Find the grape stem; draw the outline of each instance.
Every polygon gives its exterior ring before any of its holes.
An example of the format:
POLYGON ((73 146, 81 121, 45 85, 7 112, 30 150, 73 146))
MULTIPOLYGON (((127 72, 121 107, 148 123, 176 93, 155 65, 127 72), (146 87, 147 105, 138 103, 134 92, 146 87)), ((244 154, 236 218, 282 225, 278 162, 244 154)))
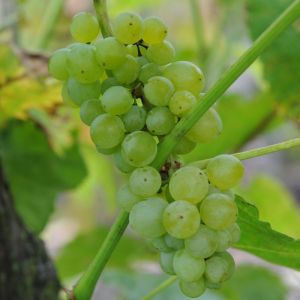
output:
POLYGON ((163 282, 158 286, 151 291, 145 296, 141 299, 144 300, 149 300, 153 298, 153 297, 172 284, 177 280, 177 276, 171 276, 163 282))
MULTIPOLYGON (((194 111, 188 116, 180 121, 169 135, 165 139, 159 148, 157 157, 152 165, 158 170, 162 167, 176 145, 185 134, 199 119, 218 99, 231 85, 253 62, 274 39, 300 16, 300 0, 295 0, 279 17, 254 43, 206 94, 201 102, 196 106, 194 111)), ((76 300, 90 300, 92 294, 96 284, 105 266, 126 228, 128 223, 129 214, 125 212, 120 213, 93 261, 74 288, 74 293, 76 300)), ((105 0, 93 0, 102 32, 104 37, 112 35, 111 33, 105 0)))
MULTIPOLYGON (((245 160, 260 156, 292 148, 298 146, 300 146, 300 138, 295 138, 283 142, 263 147, 253 149, 246 151, 233 154, 231 154, 241 160, 245 160)), ((191 163, 191 165, 194 165, 200 168, 205 168, 211 159, 204 159, 206 160, 201 160, 191 163)))

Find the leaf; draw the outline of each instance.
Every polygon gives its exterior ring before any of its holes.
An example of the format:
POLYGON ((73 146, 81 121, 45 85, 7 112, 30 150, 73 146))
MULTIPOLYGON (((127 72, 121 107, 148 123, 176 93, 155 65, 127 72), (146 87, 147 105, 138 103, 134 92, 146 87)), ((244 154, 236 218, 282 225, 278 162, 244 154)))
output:
POLYGON ((229 281, 224 284, 220 291, 227 299, 236 300, 251 300, 255 299, 272 300, 282 300, 286 299, 287 289, 280 277, 274 272, 266 268, 260 266, 246 265, 242 265, 237 267, 233 276, 229 281))
POLYGON ((74 188, 86 177, 86 169, 79 152, 77 143, 66 149, 62 156, 59 156, 51 150, 46 137, 40 129, 30 122, 19 122, 15 121, 9 123, 7 127, 0 135, 0 155, 9 184, 14 198, 16 209, 27 225, 34 231, 38 233, 43 229, 54 209, 54 203, 57 196, 62 191, 74 188))
MULTIPOLYGON (((299 58, 300 48, 300 31, 296 23, 284 31, 261 56, 261 60, 263 63, 265 77, 270 85, 270 89, 280 103, 287 102, 294 105, 297 105, 300 110, 298 99, 299 101, 300 87, 299 83, 300 73, 300 62, 299 58)), ((267 27, 277 17, 294 1, 290 0, 267 0, 263 1, 259 0, 247 0, 248 23, 252 39, 255 40, 267 27)))
POLYGON ((293 196, 285 187, 282 183, 271 177, 266 175, 260 175, 255 177, 247 187, 243 187, 238 191, 244 199, 251 199, 251 202, 255 204, 259 211, 261 219, 271 223, 274 230, 287 234, 295 238, 300 238, 300 210, 293 196))
POLYGON ((236 196, 236 201, 239 210, 238 217, 238 223, 241 229, 241 239, 235 246, 240 249, 244 250, 262 258, 270 262, 292 268, 300 271, 300 240, 296 240, 288 236, 273 230, 268 222, 259 221, 259 214, 257 208, 253 205, 243 200, 240 196, 236 196))

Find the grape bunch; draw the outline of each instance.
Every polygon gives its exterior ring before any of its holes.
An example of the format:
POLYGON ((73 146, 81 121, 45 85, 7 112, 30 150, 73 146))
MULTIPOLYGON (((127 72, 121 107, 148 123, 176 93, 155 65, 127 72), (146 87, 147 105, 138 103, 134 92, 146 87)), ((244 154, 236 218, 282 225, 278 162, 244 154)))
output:
POLYGON ((160 266, 165 273, 178 276, 180 289, 187 297, 198 297, 208 288, 217 288, 233 274, 235 264, 233 258, 226 250, 239 240, 240 230, 236 222, 238 212, 232 189, 240 180, 243 175, 243 166, 237 158, 231 155, 220 155, 210 159, 207 165, 201 169, 195 165, 181 165, 179 156, 193 151, 197 143, 207 143, 217 138, 222 129, 222 120, 214 108, 209 109, 178 143, 169 159, 159 171, 151 166, 157 154, 157 148, 178 121, 188 115, 202 98, 205 81, 203 73, 199 67, 189 61, 175 61, 175 48, 166 38, 169 29, 159 17, 149 17, 143 20, 140 16, 132 13, 123 13, 116 17, 112 24, 113 37, 100 37, 98 20, 91 13, 81 12, 73 17, 70 31, 76 42, 55 52, 49 61, 49 72, 55 78, 63 81, 62 96, 65 103, 80 107, 80 119, 90 127, 90 136, 98 152, 112 156, 114 163, 120 171, 128 174, 128 183, 118 191, 117 200, 120 207, 129 213, 129 222, 132 229, 147 240, 160 254, 160 266))

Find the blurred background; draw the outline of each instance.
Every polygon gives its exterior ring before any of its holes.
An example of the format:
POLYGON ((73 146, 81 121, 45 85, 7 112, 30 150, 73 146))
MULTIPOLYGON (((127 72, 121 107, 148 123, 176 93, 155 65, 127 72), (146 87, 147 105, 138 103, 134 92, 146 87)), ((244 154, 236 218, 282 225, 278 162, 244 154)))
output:
MULTIPOLYGON (((16 209, 28 227, 42 237, 55 264, 61 280, 67 287, 71 287, 90 262, 108 231, 118 211, 115 200, 116 191, 127 178, 115 169, 110 158, 97 153, 90 140, 88 128, 80 122, 78 110, 63 105, 60 94, 61 84, 47 75, 47 61, 53 51, 72 43, 69 31, 70 18, 79 11, 85 10, 93 12, 92 1, 58 0, 0 0, 0 152, 14 198, 16 209)), ((220 153, 230 153, 267 145, 300 136, 300 22, 298 21, 287 31, 244 73, 218 102, 216 107, 224 122, 224 130, 219 139, 212 143, 199 146, 190 154, 181 158, 186 162, 207 158, 220 153)), ((123 11, 133 11, 144 17, 157 14, 169 25, 169 40, 175 45, 178 59, 194 61, 202 68, 206 76, 208 89, 285 7, 293 1, 287 0, 130 0, 124 1, 108 0, 108 10, 111 18, 123 11)), ((271 223, 273 229, 298 239, 300 235, 300 150, 295 149, 245 161, 246 176, 236 192, 259 208, 261 219, 271 223)), ((140 239, 128 229, 108 265, 94 295, 95 300, 138 300, 166 277, 160 271, 157 255, 145 241, 140 239)), ((244 252, 232 249, 238 265, 236 273, 231 281, 225 284, 220 291, 209 291, 200 299, 207 300, 267 300, 300 299, 300 273, 289 269, 273 265, 244 252)), ((175 300, 188 299, 180 294, 175 284, 157 296, 154 300, 175 300)))

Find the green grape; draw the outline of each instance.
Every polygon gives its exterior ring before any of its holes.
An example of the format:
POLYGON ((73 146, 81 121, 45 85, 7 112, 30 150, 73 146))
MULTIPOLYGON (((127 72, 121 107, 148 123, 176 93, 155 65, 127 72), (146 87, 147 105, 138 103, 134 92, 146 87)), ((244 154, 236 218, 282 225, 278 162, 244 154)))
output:
POLYGON ((145 109, 136 105, 133 105, 127 113, 122 116, 121 117, 127 132, 132 132, 142 130, 144 126, 145 126, 147 113, 145 109))
POLYGON ((93 41, 98 36, 99 32, 99 25, 97 20, 94 16, 87 12, 81 12, 73 16, 70 28, 71 34, 74 39, 79 42, 86 43, 93 41))
POLYGON ((162 270, 167 274, 171 275, 175 275, 174 269, 173 266, 174 257, 176 252, 174 251, 172 252, 161 252, 160 255, 160 265, 162 270))
POLYGON ((150 45, 153 44, 157 44, 162 43, 167 35, 168 32, 167 27, 164 23, 161 18, 152 16, 145 19, 144 18, 143 27, 143 41, 150 45))
POLYGON ((164 76, 173 82, 176 90, 186 90, 192 92, 196 97, 203 90, 205 82, 204 80, 204 76, 200 68, 194 64, 190 62, 184 61, 178 61, 170 64, 165 67, 163 71, 163 76, 164 76))
POLYGON ((191 110, 197 102, 196 98, 191 92, 182 90, 180 91, 176 91, 172 97, 171 98, 169 104, 169 108, 172 113, 180 117, 182 117, 191 111, 191 110))
POLYGON ((237 158, 232 155, 223 154, 215 157, 209 160, 207 167, 207 172, 210 182, 214 185, 221 190, 226 190, 231 188, 238 184, 242 177, 244 173, 244 168, 242 163, 237 158))
POLYGON ((80 110, 80 117, 83 123, 87 124, 85 125, 90 125, 95 118, 103 113, 104 113, 101 103, 99 99, 91 99, 86 101, 81 105, 80 110))
POLYGON ((68 91, 68 85, 67 87, 68 81, 64 82, 64 83, 62 87, 61 94, 63 101, 64 105, 75 108, 79 106, 78 105, 74 103, 74 102, 71 98, 68 91))
POLYGON ((131 165, 135 167, 142 167, 147 165, 151 163, 154 159, 156 155, 157 151, 157 145, 155 140, 149 133, 141 131, 135 131, 135 132, 128 134, 125 138, 122 144, 122 155, 125 160, 131 165))
POLYGON ((124 62, 126 57, 127 51, 126 47, 117 40, 116 38, 112 37, 109 37, 99 40, 95 43, 96 50, 95 51, 97 60, 105 69, 112 70, 118 67, 124 62))
POLYGON ((156 106, 167 106, 173 93, 174 93, 174 87, 172 83, 168 79, 161 76, 154 76, 148 80, 148 82, 144 87, 144 92, 147 99, 150 103, 156 106))
POLYGON ((206 287, 210 289, 220 289, 221 287, 221 283, 214 283, 210 281, 205 277, 204 278, 206 287))
POLYGON ((85 44, 79 44, 73 46, 68 54, 68 58, 67 63, 68 71, 71 77, 75 78, 78 81, 82 83, 90 83, 94 82, 99 79, 103 72, 103 68, 97 63, 95 54, 95 50, 93 46, 85 44))
POLYGON ((192 298, 196 298, 200 296, 204 293, 206 288, 205 281, 203 277, 200 278, 200 279, 194 282, 187 282, 180 280, 179 282, 179 286, 182 293, 186 296, 192 298))
POLYGON ((165 236, 160 236, 158 237, 150 240, 151 245, 156 249, 154 250, 156 250, 160 252, 171 252, 174 250, 168 246, 165 240, 165 236))
POLYGON ((224 276, 222 277, 222 281, 225 281, 231 278, 234 273, 235 267, 235 262, 232 256, 229 252, 225 251, 221 252, 219 252, 214 255, 217 257, 223 258, 226 263, 226 270, 224 276))
POLYGON ((198 168, 194 166, 187 166, 181 168, 174 173, 171 177, 169 184, 169 189, 172 196, 175 200, 179 200, 183 199, 190 202, 194 204, 199 203, 206 195, 208 191, 209 185, 208 180, 206 175, 203 171, 198 168))
POLYGON ((198 120, 186 135, 187 138, 194 142, 199 143, 207 143, 212 141, 218 137, 221 132, 223 128, 222 121, 220 117, 217 112, 213 109, 211 108, 198 120))
POLYGON ((224 229, 226 230, 221 230, 217 231, 217 234, 218 246, 216 251, 218 252, 227 250, 231 245, 232 243, 232 237, 228 229, 224 229))
POLYGON ((107 114, 102 114, 95 119, 92 123, 90 129, 90 134, 93 141, 97 147, 105 149, 113 148, 121 143, 124 137, 125 128, 120 118, 116 116, 114 116, 107 114))
POLYGON ((120 147, 119 144, 116 146, 109 148, 103 148, 99 147, 96 143, 95 147, 96 145, 96 150, 100 153, 105 155, 109 155, 113 154, 118 151, 120 147))
POLYGON ((222 191, 221 191, 211 184, 210 183, 209 188, 208 195, 216 193, 218 193, 216 194, 220 193, 224 194, 228 196, 233 200, 234 200, 235 196, 233 191, 232 190, 222 191))
POLYGON ((142 38, 143 22, 141 18, 137 15, 132 13, 126 12, 117 16, 112 25, 113 34, 118 40, 124 44, 133 44, 137 42, 142 38))
POLYGON ((159 65, 165 65, 170 63, 174 60, 175 56, 175 50, 173 45, 168 41, 164 41, 161 43, 157 44, 153 44, 149 46, 146 52, 146 56, 149 61, 159 65))
POLYGON ((140 56, 136 58, 136 60, 139 64, 141 68, 142 67, 150 62, 143 56, 140 56))
POLYGON ((194 235, 197 231, 200 225, 200 215, 197 207, 189 202, 181 200, 182 201, 175 201, 169 204, 165 211, 163 215, 163 223, 166 230, 169 234, 176 238, 181 239, 185 239, 194 235))
POLYGON ((241 231, 239 225, 236 223, 232 224, 234 225, 229 226, 227 230, 230 232, 232 244, 233 244, 237 243, 240 239, 241 231))
POLYGON ((130 212, 133 206, 142 200, 142 198, 134 194, 130 189, 128 185, 125 185, 118 190, 116 198, 118 206, 128 212, 130 212))
POLYGON ((128 54, 134 57, 138 57, 138 49, 137 45, 133 44, 130 44, 126 46, 127 54, 128 54))
POLYGON ((236 220, 237 215, 238 211, 235 202, 231 198, 224 194, 220 194, 214 193, 216 194, 212 194, 205 198, 201 205, 200 209, 200 213, 202 221, 209 227, 216 230, 223 230, 227 228, 233 224, 236 220))
POLYGON ((181 239, 176 238, 168 234, 167 233, 164 237, 165 242, 168 247, 174 250, 179 250, 183 248, 184 246, 184 241, 181 239))
POLYGON ((148 63, 144 65, 141 68, 139 75, 139 79, 142 83, 146 84, 150 78, 151 78, 155 76, 159 76, 163 73, 162 72, 160 68, 161 67, 156 64, 152 63, 148 63))
POLYGON ((166 207, 168 203, 161 198, 157 197, 152 197, 154 198, 149 198, 134 205, 129 216, 129 223, 132 229, 136 232, 141 236, 145 238, 155 238, 160 236, 165 233, 165 229, 162 223, 162 218, 163 212, 166 207))
POLYGON ((66 84, 68 93, 70 98, 77 106, 81 106, 85 101, 92 99, 96 99, 99 97, 100 93, 100 82, 96 81, 92 83, 87 84, 83 84, 79 82, 74 79, 70 78, 67 82, 66 84))
POLYGON ((113 86, 106 90, 102 96, 101 99, 103 110, 112 115, 121 115, 129 111, 133 104, 134 100, 128 89, 124 87, 120 86, 113 86))
POLYGON ((158 171, 152 167, 148 166, 145 167, 139 168, 138 168, 134 170, 130 176, 129 180, 129 184, 130 188, 135 194, 140 196, 143 197, 148 197, 152 196, 157 193, 160 188, 161 184, 161 179, 160 175, 158 171))
POLYGON ((173 264, 174 270, 178 277, 182 280, 188 282, 194 282, 200 279, 204 273, 205 269, 205 262, 203 258, 197 258, 190 255, 187 251, 183 250, 180 250, 175 253, 173 264))
POLYGON ((120 83, 113 77, 110 77, 106 78, 103 82, 102 80, 101 87, 101 94, 104 94, 106 90, 110 88, 111 87, 116 86, 120 86, 120 83))
POLYGON ((121 153, 121 149, 119 149, 113 153, 113 160, 116 166, 121 172, 126 173, 131 173, 134 169, 134 167, 128 164, 124 159, 121 153))
POLYGON ((149 111, 146 121, 147 128, 150 133, 154 135, 165 135, 169 133, 174 127, 176 123, 176 120, 174 116, 167 107, 155 107, 149 111))
POLYGON ((192 256, 202 258, 206 258, 210 256, 216 251, 218 244, 218 240, 217 233, 213 230, 204 225, 201 224, 199 229, 198 230, 194 235, 189 238, 185 240, 185 247, 186 251, 192 255, 192 256))
POLYGON ((64 80, 68 79, 69 75, 67 67, 68 54, 71 50, 67 48, 63 48, 54 52, 49 60, 48 67, 48 68, 50 75, 59 80, 64 80))
POLYGON ((173 150, 173 153, 181 155, 186 154, 190 152, 196 147, 196 143, 195 143, 184 137, 182 137, 177 144, 173 150))
POLYGON ((115 69, 113 71, 113 75, 115 76, 116 80, 123 84, 128 84, 132 83, 137 79, 140 69, 140 65, 136 59, 132 56, 130 55, 126 55, 125 60, 124 62, 115 69))

